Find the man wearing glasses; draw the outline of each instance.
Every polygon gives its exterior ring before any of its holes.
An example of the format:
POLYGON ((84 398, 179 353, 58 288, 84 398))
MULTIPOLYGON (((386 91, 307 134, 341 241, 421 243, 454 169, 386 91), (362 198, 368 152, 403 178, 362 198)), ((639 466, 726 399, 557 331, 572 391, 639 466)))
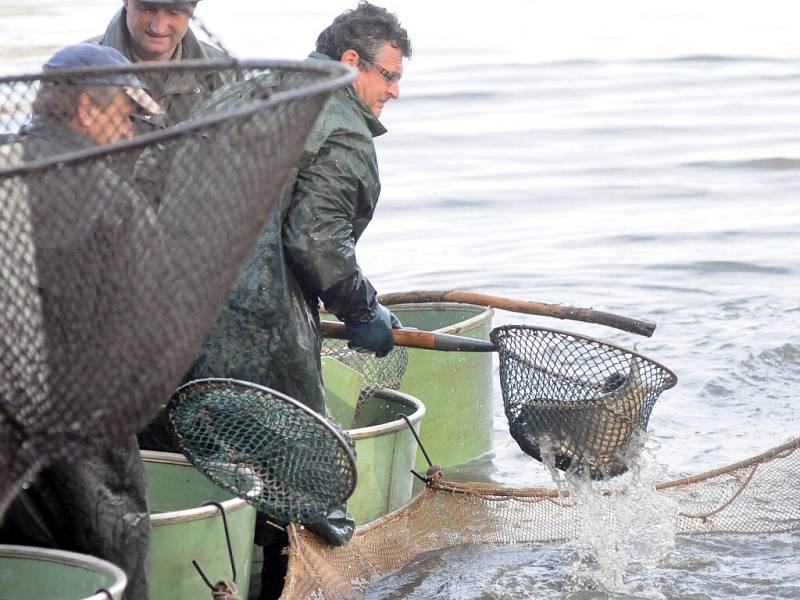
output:
MULTIPOLYGON (((393 348, 391 329, 401 325, 391 312, 376 301, 376 291, 363 274, 356 258, 356 244, 374 214, 381 186, 373 138, 387 132, 378 119, 387 101, 398 98, 404 59, 413 53, 408 36, 394 14, 367 2, 360 2, 356 8, 342 13, 319 36, 311 59, 340 61, 357 69, 357 79, 351 84, 335 91, 309 135, 299 165, 263 234, 243 268, 226 305, 205 342, 189 377, 232 377, 268 386, 290 395, 321 414, 326 414, 320 360, 321 348, 319 302, 346 324, 351 346, 383 357, 393 348)), ((256 541, 266 547, 263 574, 261 599, 279 597, 286 557, 278 552, 285 541, 259 516, 256 541)), ((303 524, 329 544, 342 545, 350 539, 354 525, 341 508, 318 522, 303 524)))

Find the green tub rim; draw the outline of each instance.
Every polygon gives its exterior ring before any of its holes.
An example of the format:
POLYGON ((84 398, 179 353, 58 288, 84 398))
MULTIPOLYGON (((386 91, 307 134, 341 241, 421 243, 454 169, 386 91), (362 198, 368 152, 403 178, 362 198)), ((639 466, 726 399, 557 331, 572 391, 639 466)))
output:
POLYGON ((422 311, 438 312, 450 309, 453 310, 466 310, 472 308, 483 309, 483 311, 475 316, 463 321, 434 330, 439 333, 456 334, 483 325, 491 320, 494 314, 494 309, 473 304, 449 302, 427 302, 423 303, 406 303, 389 305, 389 308, 401 308, 422 311))
MULTIPOLYGON (((37 560, 82 568, 96 572, 105 573, 113 577, 114 582, 111 586, 106 588, 114 598, 121 598, 127 583, 127 577, 122 569, 107 561, 89 555, 60 550, 24 546, 0 544, 0 558, 4 557, 37 560)), ((81 600, 108 600, 108 596, 103 591, 86 597, 81 600)))
MULTIPOLYGON (((151 526, 155 526, 194 521, 212 517, 220 513, 216 506, 210 505, 171 511, 158 512, 150 515, 151 526)), ((148 462, 157 463, 183 465, 194 468, 190 461, 181 454, 156 451, 140 450, 142 459, 148 462)), ((236 497, 220 502, 227 514, 246 508, 248 505, 246 500, 236 497)))
MULTIPOLYGON (((378 425, 348 430, 347 433, 353 441, 384 436, 407 428, 408 426, 405 420, 399 418, 394 420, 378 425)), ((396 400, 402 401, 415 407, 414 411, 411 415, 407 415, 412 424, 419 428, 419 424, 423 418, 426 412, 424 404, 417 398, 408 394, 394 390, 383 388, 377 391, 376 395, 396 400)))

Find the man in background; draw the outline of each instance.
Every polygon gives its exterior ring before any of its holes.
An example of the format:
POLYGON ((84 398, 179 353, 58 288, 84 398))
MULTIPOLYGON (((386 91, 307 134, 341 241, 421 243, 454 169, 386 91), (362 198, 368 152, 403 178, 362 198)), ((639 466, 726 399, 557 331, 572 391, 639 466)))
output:
MULTIPOLYGON (((133 63, 206 59, 227 59, 227 55, 219 49, 196 38, 189 25, 197 5, 197 0, 123 0, 123 7, 112 19, 103 35, 89 41, 115 48, 133 63)), ((167 74, 145 73, 141 75, 145 90, 156 100, 166 113, 166 119, 157 119, 150 115, 146 115, 153 126, 169 125, 185 120, 193 109, 212 91, 226 82, 226 78, 219 73, 194 71, 188 72, 171 72, 167 74)))
MULTIPOLYGON (((301 401, 320 414, 326 414, 320 355, 321 347, 319 302, 346 324, 351 346, 383 357, 393 348, 392 329, 400 326, 398 319, 376 301, 376 290, 362 272, 356 257, 356 244, 373 216, 381 187, 373 138, 387 132, 378 119, 386 102, 398 98, 404 59, 412 55, 409 37, 394 14, 363 1, 356 8, 340 15, 319 36, 311 59, 342 62, 357 69, 356 81, 335 91, 309 135, 297 169, 262 236, 241 271, 228 302, 208 336, 188 377, 232 377, 271 387, 301 401)), ((278 539, 262 514, 257 521, 257 542, 265 547, 261 600, 280 596, 286 557, 279 554, 286 538, 278 539)), ((342 545, 352 537, 354 524, 341 507, 317 522, 303 524, 329 544, 342 545)))

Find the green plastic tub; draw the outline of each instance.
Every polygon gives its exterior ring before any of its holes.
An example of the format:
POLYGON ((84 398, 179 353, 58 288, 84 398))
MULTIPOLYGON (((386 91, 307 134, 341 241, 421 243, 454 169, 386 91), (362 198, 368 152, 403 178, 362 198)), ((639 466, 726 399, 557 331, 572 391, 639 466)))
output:
POLYGON ((411 497, 414 478, 410 471, 415 465, 417 443, 405 420, 397 415, 406 415, 418 434, 421 422, 426 413, 426 407, 417 399, 410 395, 396 391, 385 389, 379 391, 359 406, 352 428, 348 432, 355 444, 358 479, 356 490, 347 503, 348 513, 361 525, 387 514, 405 504, 411 497))
POLYGON ((127 581, 125 574, 121 569, 110 563, 91 556, 66 551, 7 545, 0 545, 0 600, 108 600, 108 596, 103 592, 97 593, 102 589, 107 590, 114 600, 121 600, 127 581))
MULTIPOLYGON (((416 431, 420 432, 420 425, 425 413, 425 406, 413 396, 396 391, 385 389, 379 391, 359 407, 348 433, 355 444, 358 480, 356 489, 347 503, 347 513, 360 525, 378 518, 404 505, 411 498, 414 479, 411 470, 415 464, 417 444, 405 420, 399 414, 406 415, 416 431)), ((326 368, 325 374, 327 391, 336 390, 351 398, 346 404, 354 404, 359 392, 359 386, 350 386, 350 369, 326 368)), ((253 549, 253 557, 251 587, 255 590, 260 584, 260 577, 263 561, 262 549, 256 545, 253 549)), ((352 418, 352 414, 347 417, 348 423, 352 418)))
POLYGON ((195 600, 211 597, 211 592, 191 563, 195 559, 211 581, 231 581, 232 575, 222 517, 217 506, 200 506, 205 501, 220 502, 226 513, 237 572, 237 583, 242 599, 248 596, 256 512, 253 507, 214 484, 192 466, 182 455, 162 452, 142 451, 147 481, 152 530, 149 566, 150 570, 149 600, 195 600))
MULTIPOLYGON (((446 468, 470 461, 490 451, 492 446, 492 385, 493 353, 463 353, 429 351, 408 348, 409 362, 400 390, 422 401, 427 411, 421 438, 433 462, 446 468)), ((458 335, 475 339, 488 340, 492 325, 493 309, 458 303, 397 304, 390 307, 405 327, 458 335)), ((420 451, 417 460, 418 469, 424 472, 428 465, 420 451)))

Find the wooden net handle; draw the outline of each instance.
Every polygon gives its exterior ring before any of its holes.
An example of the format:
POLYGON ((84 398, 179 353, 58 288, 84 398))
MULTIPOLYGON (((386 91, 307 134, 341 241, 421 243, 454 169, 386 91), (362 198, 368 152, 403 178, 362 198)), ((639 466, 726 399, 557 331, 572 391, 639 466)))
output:
MULTIPOLYGON (((447 334, 429 332, 410 329, 394 329, 393 336, 395 345, 414 348, 443 351, 478 352, 491 352, 497 350, 491 342, 447 334)), ((322 321, 321 326, 323 338, 348 339, 346 328, 344 324, 330 321, 322 321)))
POLYGON ((513 312, 599 324, 651 338, 656 328, 656 323, 642 319, 633 318, 588 308, 581 308, 556 304, 548 304, 531 301, 519 300, 460 290, 438 291, 419 291, 383 294, 378 297, 379 302, 387 306, 397 304, 435 302, 448 302, 463 303, 490 307, 513 312))

